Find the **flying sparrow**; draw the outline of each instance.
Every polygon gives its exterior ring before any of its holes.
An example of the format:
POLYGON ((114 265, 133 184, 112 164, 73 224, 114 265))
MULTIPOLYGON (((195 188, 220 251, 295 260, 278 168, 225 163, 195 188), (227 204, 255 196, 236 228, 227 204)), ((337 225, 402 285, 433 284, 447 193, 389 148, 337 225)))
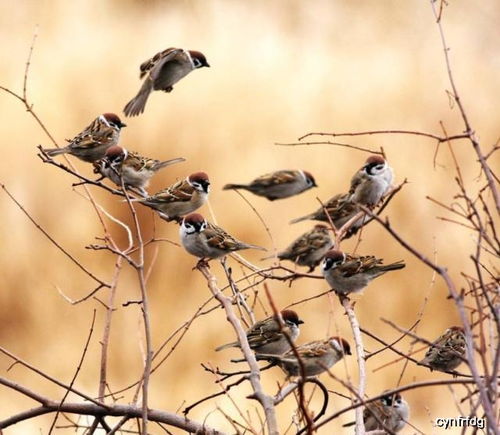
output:
POLYGON ((120 187, 122 178, 125 187, 131 187, 139 189, 144 196, 148 196, 145 190, 149 184, 150 180, 156 172, 165 167, 173 164, 185 161, 185 158, 177 158, 165 161, 161 161, 154 159, 144 157, 135 152, 130 152, 117 145, 108 148, 104 157, 94 163, 94 172, 108 178, 120 187))
POLYGON ((205 172, 197 172, 190 175, 186 178, 160 191, 153 195, 143 199, 137 199, 137 201, 158 211, 161 217, 168 221, 175 220, 198 209, 206 202, 209 191, 210 182, 208 176, 205 172))
POLYGON ((432 370, 445 371, 452 371, 460 365, 464 360, 466 353, 466 340, 464 328, 457 326, 452 326, 445 331, 431 346, 426 353, 424 358, 417 364, 422 365, 428 365, 432 370))
POLYGON ((96 118, 96 119, 72 140, 68 140, 69 144, 63 148, 47 149, 43 150, 48 156, 52 157, 61 154, 68 153, 75 156, 84 161, 91 163, 104 157, 106 150, 112 146, 117 145, 120 135, 121 128, 127 126, 119 118, 116 114, 110 113, 104 113, 96 118))
MULTIPOLYGON (((256 322, 246 333, 250 348, 256 353, 261 353, 275 355, 281 355, 290 349, 290 345, 284 333, 285 331, 294 342, 300 334, 299 325, 304 323, 298 316, 296 312, 292 310, 284 310, 280 312, 284 326, 282 331, 278 320, 275 315, 260 321, 256 322)), ((232 347, 240 347, 239 342, 233 342, 219 347, 214 350, 218 351, 232 347)))
MULTIPOLYGON (((379 400, 368 404, 365 408, 363 414, 364 426, 366 431, 385 430, 385 433, 396 433, 402 430, 409 418, 410 409, 408 403, 403 399, 399 393, 394 394, 387 394, 379 400)), ((353 422, 343 426, 346 427, 356 424, 353 422)))
MULTIPOLYGON (((290 222, 291 224, 306 220, 316 220, 326 222, 332 222, 336 229, 339 229, 361 211, 360 206, 351 200, 351 194, 337 194, 329 200, 322 206, 312 213, 292 220, 290 222), (326 208, 327 213, 324 212, 326 208)), ((352 235, 365 223, 368 218, 364 213, 360 218, 355 220, 350 227, 348 235, 352 235)))
POLYGON ((382 260, 372 256, 359 256, 352 254, 348 254, 332 249, 326 253, 322 265, 322 272, 324 277, 337 294, 346 295, 354 292, 358 292, 365 288, 372 280, 391 270, 396 270, 404 268, 405 264, 401 261, 386 265, 382 265, 382 260))
POLYGON ((391 187, 393 179, 393 171, 382 156, 378 155, 373 155, 367 158, 365 165, 353 176, 351 181, 350 196, 351 201, 370 207, 376 206, 391 187))
POLYGON ((246 249, 254 249, 265 250, 264 248, 242 242, 234 238, 221 228, 207 221, 199 214, 193 213, 184 217, 181 224, 180 231, 180 235, 181 241, 185 249, 191 254, 203 260, 220 258, 235 251, 246 249))
POLYGON ((140 78, 146 77, 137 95, 125 106, 124 110, 125 116, 137 116, 143 112, 148 98, 150 94, 153 90, 161 90, 170 93, 173 89, 173 85, 195 69, 210 66, 205 57, 201 52, 176 48, 168 48, 142 63, 140 67, 140 78))
POLYGON ((282 170, 263 175, 255 179, 248 184, 228 184, 223 187, 224 190, 237 189, 242 189, 247 190, 259 196, 262 196, 272 201, 285 198, 299 194, 313 187, 317 187, 314 178, 309 172, 301 170, 282 170))
MULTIPOLYGON (((344 355, 351 355, 350 347, 347 341, 339 337, 332 337, 326 340, 314 341, 297 347, 296 350, 303 364, 305 377, 310 377, 318 375, 332 367, 336 363, 342 359, 344 355)), ((286 372, 288 376, 300 376, 300 364, 292 348, 283 355, 256 354, 256 359, 269 361, 278 365, 286 372)))
POLYGON ((316 224, 313 229, 303 234, 294 241, 293 241, 291 245, 277 255, 280 260, 289 260, 301 266, 308 266, 311 273, 320 262, 326 253, 334 244, 330 236, 328 226, 321 224, 316 224))

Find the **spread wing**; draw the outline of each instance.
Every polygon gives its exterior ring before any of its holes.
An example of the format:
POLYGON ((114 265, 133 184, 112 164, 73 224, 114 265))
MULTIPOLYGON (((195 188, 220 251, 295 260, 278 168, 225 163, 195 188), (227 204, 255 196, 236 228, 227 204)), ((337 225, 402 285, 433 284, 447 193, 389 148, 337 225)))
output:
POLYGON ((145 75, 158 66, 157 70, 161 70, 161 68, 164 64, 164 63, 169 61, 175 58, 175 56, 182 52, 184 50, 180 49, 171 47, 156 54, 151 58, 147 60, 140 65, 140 78, 142 79, 145 75))

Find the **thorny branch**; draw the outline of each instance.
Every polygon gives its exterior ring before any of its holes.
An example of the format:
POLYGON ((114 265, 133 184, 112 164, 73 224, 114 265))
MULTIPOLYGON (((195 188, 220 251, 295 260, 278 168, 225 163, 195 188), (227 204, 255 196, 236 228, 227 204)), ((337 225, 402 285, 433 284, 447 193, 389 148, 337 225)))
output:
MULTIPOLYGON (((93 433, 99 424, 109 433, 117 433, 127 421, 136 419, 138 432, 148 434, 148 421, 170 425, 191 432, 207 434, 223 434, 214 429, 185 417, 192 408, 205 401, 223 394, 249 379, 254 392, 250 397, 260 402, 266 418, 258 417, 271 435, 280 432, 274 408, 298 387, 299 391, 299 406, 307 423, 303 430, 310 434, 348 411, 356 410, 356 433, 363 433, 362 406, 380 399, 382 394, 365 400, 365 359, 389 350, 416 364, 410 353, 400 351, 394 346, 414 328, 391 343, 359 326, 348 300, 342 301, 349 318, 355 339, 359 372, 359 384, 357 389, 349 382, 341 383, 355 396, 349 405, 316 422, 326 411, 328 396, 323 385, 315 380, 287 384, 274 398, 265 393, 260 382, 260 371, 240 323, 233 310, 233 300, 221 292, 229 287, 253 323, 253 309, 245 301, 243 294, 248 290, 254 291, 258 301, 256 287, 268 280, 286 281, 291 284, 295 279, 323 279, 320 275, 300 273, 282 266, 260 268, 234 254, 243 271, 243 277, 233 277, 231 267, 224 266, 229 285, 218 289, 215 277, 205 265, 199 268, 206 280, 212 295, 191 317, 169 336, 154 354, 152 349, 146 284, 147 278, 144 272, 144 248, 155 239, 144 243, 137 214, 124 187, 115 189, 81 175, 68 160, 69 167, 51 159, 40 150, 41 160, 71 174, 83 183, 94 185, 114 195, 125 197, 133 222, 135 245, 130 227, 110 215, 96 203, 84 185, 86 194, 101 222, 105 234, 102 245, 92 245, 90 249, 105 249, 116 255, 114 275, 109 284, 95 276, 50 236, 2 184, 0 186, 36 227, 59 249, 86 274, 100 285, 80 302, 87 300, 103 287, 110 290, 106 306, 106 315, 102 341, 98 399, 93 398, 73 387, 89 345, 93 330, 95 314, 86 344, 72 381, 68 386, 0 347, 1 352, 25 367, 64 389, 63 399, 53 400, 0 376, 0 384, 38 402, 40 406, 9 417, 0 422, 0 429, 43 414, 55 413, 52 429, 60 413, 94 416, 95 420, 88 430, 93 433), (242 375, 239 379, 224 387, 223 391, 202 399, 185 408, 184 416, 148 408, 148 384, 150 375, 171 355, 196 320, 218 309, 219 303, 235 330, 250 371, 223 375, 219 383, 234 375, 242 375), (138 304, 142 310, 146 347, 143 372, 139 380, 126 388, 107 395, 107 357, 115 297, 122 260, 126 260, 137 273, 142 299, 130 303, 138 304), (326 396, 321 412, 313 419, 309 417, 302 387, 308 382, 316 382, 326 396), (121 250, 109 233, 100 213, 105 214, 128 234, 129 246, 121 250), (137 390, 133 405, 103 404, 104 400, 135 386, 137 390), (360 331, 381 343, 383 347, 365 357, 360 331), (175 341, 165 356, 152 368, 152 362, 174 337, 175 341), (104 420, 105 416, 118 416, 122 419, 111 429, 104 420), (70 391, 87 402, 77 403, 65 402, 70 391), (142 390, 142 405, 135 404, 142 390)), ((407 180, 392 191, 376 214, 366 208, 361 211, 369 217, 365 225, 374 220, 408 251, 441 276, 457 309, 467 337, 467 363, 473 375, 451 372, 461 378, 418 382, 392 389, 389 394, 427 387, 461 385, 468 388, 471 416, 484 412, 491 433, 500 433, 496 424, 500 349, 498 345, 499 321, 498 270, 484 258, 489 255, 498 256, 500 246, 494 215, 488 200, 491 193, 498 215, 500 204, 497 187, 498 178, 487 161, 499 148, 497 143, 486 155, 482 150, 479 140, 469 121, 453 77, 448 47, 441 22, 444 2, 436 9, 435 1, 431 0, 431 6, 439 30, 452 97, 458 108, 465 127, 465 133, 449 135, 441 122, 442 135, 410 130, 379 130, 337 133, 309 133, 299 138, 299 143, 279 144, 284 146, 331 145, 384 155, 384 151, 332 141, 303 142, 308 136, 328 136, 332 139, 387 134, 414 135, 447 144, 455 163, 459 192, 450 206, 439 200, 430 199, 453 214, 456 219, 442 218, 446 222, 454 222, 475 233, 477 237, 475 249, 470 258, 474 265, 475 277, 461 273, 467 284, 467 289, 459 289, 446 267, 430 259, 401 236, 381 214, 389 202, 407 180), (474 197, 468 191, 450 142, 464 139, 470 141, 486 183, 474 197), (481 373, 475 360, 475 351, 480 355, 481 373)), ((38 31, 36 29, 25 67, 22 94, 1 86, 0 89, 20 101, 54 145, 58 144, 34 110, 27 96, 29 68, 38 31)), ((240 414, 249 427, 245 427, 219 409, 239 433, 242 428, 257 433, 250 423, 250 417, 240 414)), ((323 293, 293 302, 288 306, 295 306, 329 293, 323 293)), ((254 207, 244 198, 262 222, 273 241, 268 225, 254 207)), ((338 244, 348 230, 349 225, 336 233, 338 244)), ((275 315, 277 310, 270 298, 275 315)), ((213 374, 222 375, 217 369, 213 374)))

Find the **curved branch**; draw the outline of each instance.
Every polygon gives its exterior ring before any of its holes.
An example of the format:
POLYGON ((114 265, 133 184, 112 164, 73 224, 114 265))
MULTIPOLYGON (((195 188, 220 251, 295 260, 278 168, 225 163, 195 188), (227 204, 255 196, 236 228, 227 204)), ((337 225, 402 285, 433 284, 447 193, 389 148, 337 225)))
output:
MULTIPOLYGON (((143 411, 142 406, 124 405, 117 404, 104 407, 89 403, 65 403, 60 406, 59 402, 49 400, 45 398, 45 403, 41 406, 27 410, 0 421, 0 429, 6 428, 22 421, 46 414, 57 412, 57 411, 66 413, 99 417, 111 416, 133 418, 142 418, 143 411)), ((153 422, 164 423, 184 430, 190 433, 200 433, 208 435, 224 435, 224 433, 208 426, 170 412, 152 409, 148 409, 148 420, 153 422)))

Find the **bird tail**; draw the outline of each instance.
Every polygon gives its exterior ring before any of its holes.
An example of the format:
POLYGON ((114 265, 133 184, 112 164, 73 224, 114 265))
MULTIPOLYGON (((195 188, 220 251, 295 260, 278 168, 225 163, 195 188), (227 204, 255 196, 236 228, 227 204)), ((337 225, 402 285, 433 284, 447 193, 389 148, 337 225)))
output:
POLYGON ((255 356, 256 360, 261 360, 268 361, 268 362, 276 364, 277 363, 280 361, 280 357, 279 355, 263 354, 257 354, 256 352, 255 356))
POLYGON ((259 246, 245 243, 242 243, 240 249, 255 249, 263 251, 267 251, 267 249, 259 246))
POLYGON ((275 259, 273 258, 283 259, 280 257, 280 253, 276 254, 278 255, 274 254, 261 258, 260 260, 262 261, 263 260, 275 259))
MULTIPOLYGON (((137 198, 129 197, 130 202, 141 202, 142 204, 149 205, 145 202, 147 198, 137 198)), ((124 199, 120 201, 123 202, 127 202, 127 199, 124 199)))
POLYGON ((306 220, 310 219, 314 216, 310 214, 297 218, 293 219, 288 223, 292 224, 300 222, 306 220))
POLYGON ((128 102, 124 109, 124 114, 130 117, 137 116, 144 112, 145 106, 148 98, 150 94, 153 89, 153 81, 148 77, 144 82, 140 90, 136 96, 132 100, 128 102))
POLYGON ((223 188, 223 190, 229 190, 244 189, 248 190, 248 186, 243 184, 226 184, 223 188))
POLYGON ((184 158, 175 158, 166 161, 160 162, 154 166, 154 170, 159 170, 163 168, 174 164, 179 163, 186 161, 186 159, 184 158))
POLYGON ((58 155, 63 154, 68 152, 68 150, 65 146, 65 148, 59 148, 47 149, 43 149, 43 152, 49 156, 49 157, 53 157, 58 155))
POLYGON ((215 351, 218 351, 216 352, 229 348, 234 347, 238 347, 238 343, 237 342, 233 342, 231 343, 227 343, 229 344, 222 345, 216 348, 215 351))
POLYGON ((403 260, 396 262, 391 264, 380 266, 379 270, 382 272, 385 272, 394 270, 398 270, 403 268, 406 266, 403 260))

